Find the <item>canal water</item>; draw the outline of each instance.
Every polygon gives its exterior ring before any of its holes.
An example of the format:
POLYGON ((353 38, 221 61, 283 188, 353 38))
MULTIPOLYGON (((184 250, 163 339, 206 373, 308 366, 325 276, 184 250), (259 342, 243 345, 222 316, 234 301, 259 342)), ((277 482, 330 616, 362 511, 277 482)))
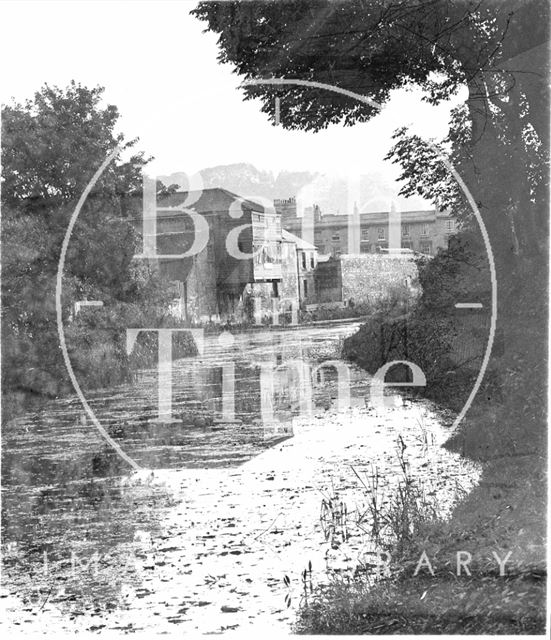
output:
POLYGON ((86 417, 76 397, 47 402, 39 412, 26 414, 4 426, 2 463, 3 573, 1 599, 4 625, 31 631, 117 630, 123 633, 145 629, 152 633, 215 632, 278 627, 289 632, 305 587, 301 572, 312 567, 307 580, 319 585, 337 571, 353 569, 372 546, 365 527, 357 526, 369 496, 357 477, 379 477, 380 500, 388 499, 401 476, 404 461, 442 517, 446 517, 456 500, 477 482, 479 468, 442 448, 452 419, 429 402, 395 396, 391 407, 379 410, 370 403, 370 378, 365 372, 340 360, 341 341, 359 328, 357 322, 330 326, 206 336, 199 355, 173 363, 172 423, 158 421, 158 379, 156 370, 140 371, 133 384, 86 394, 99 421, 142 470, 136 473, 107 444, 86 417), (336 554, 331 548, 328 515, 321 507, 329 501, 346 505, 348 540, 336 554))

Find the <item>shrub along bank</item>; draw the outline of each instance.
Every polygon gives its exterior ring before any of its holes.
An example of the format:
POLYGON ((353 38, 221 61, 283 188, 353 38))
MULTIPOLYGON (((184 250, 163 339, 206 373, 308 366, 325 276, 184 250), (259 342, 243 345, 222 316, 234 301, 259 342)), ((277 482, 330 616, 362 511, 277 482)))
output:
MULTIPOLYGON (((127 352, 127 328, 137 327, 178 328, 183 326, 169 315, 163 315, 159 309, 142 310, 138 305, 119 304, 101 311, 90 310, 65 326, 65 340, 69 359, 75 375, 84 392, 100 388, 107 388, 132 381, 136 370, 157 366, 158 358, 158 335, 154 332, 141 331, 130 353, 127 352)), ((40 407, 46 399, 66 396, 74 391, 63 360, 57 332, 47 331, 31 344, 6 337, 3 342, 4 356, 12 365, 3 371, 3 417, 5 422, 25 411, 40 407)), ((172 335, 172 353, 173 359, 196 355, 197 349, 190 332, 178 332, 172 335)))
MULTIPOLYGON (((420 524, 406 547, 393 547, 395 562, 393 577, 373 585, 360 576, 348 584, 338 581, 318 590, 299 612, 297 633, 382 634, 426 633, 542 634, 545 629, 545 590, 546 430, 546 304, 546 270, 526 267, 526 272, 518 275, 508 290, 500 289, 497 338, 485 378, 461 425, 444 446, 485 464, 478 486, 458 503, 448 523, 429 518, 420 524), (456 558, 458 550, 471 554, 470 575, 457 576, 456 558), (413 575, 422 552, 427 552, 435 574, 425 569, 413 575), (493 554, 508 559, 502 576, 493 554)), ((407 317, 378 313, 344 344, 343 355, 371 372, 390 360, 406 359, 419 365, 427 377, 427 386, 417 392, 457 411, 464 405, 478 373, 487 338, 467 326, 454 310, 455 301, 480 300, 488 309, 490 291, 488 274, 475 242, 467 236, 462 236, 446 251, 419 267, 423 294, 416 308, 407 317), (468 341, 476 345, 475 349, 464 348, 468 341)), ((386 380, 407 381, 408 369, 395 366, 386 380)))

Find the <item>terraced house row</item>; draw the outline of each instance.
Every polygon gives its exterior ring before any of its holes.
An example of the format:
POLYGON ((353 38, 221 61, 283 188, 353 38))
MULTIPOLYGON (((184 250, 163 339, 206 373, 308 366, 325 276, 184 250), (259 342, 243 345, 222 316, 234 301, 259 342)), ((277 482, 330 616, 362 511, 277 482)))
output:
POLYGON ((398 240, 393 245, 427 255, 433 255, 441 248, 447 248, 450 236, 456 232, 456 218, 447 211, 440 212, 436 209, 398 212, 392 210, 377 212, 359 213, 356 208, 352 216, 325 214, 316 206, 306 208, 302 217, 297 217, 296 200, 290 199, 274 201, 276 210, 281 214, 284 228, 299 236, 309 235, 319 252, 337 257, 343 254, 366 253, 378 253, 389 249, 390 219, 396 220, 399 227, 398 240))

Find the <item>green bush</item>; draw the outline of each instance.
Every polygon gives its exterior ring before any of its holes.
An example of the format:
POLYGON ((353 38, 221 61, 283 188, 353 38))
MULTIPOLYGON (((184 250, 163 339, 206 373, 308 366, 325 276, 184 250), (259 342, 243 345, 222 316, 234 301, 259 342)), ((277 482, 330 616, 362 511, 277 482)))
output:
MULTIPOLYGON (((93 311, 66 327, 66 340, 71 361, 78 379, 82 380, 87 389, 107 387, 129 381, 136 370, 155 366, 158 361, 158 335, 154 332, 143 331, 138 334, 135 344, 130 354, 126 352, 127 328, 187 328, 173 317, 162 313, 161 309, 151 308, 144 310, 137 305, 120 304, 103 310, 93 311)), ((190 332, 179 332, 172 335, 172 358, 176 359, 197 354, 197 349, 190 332)))
MULTIPOLYGON (((451 242, 448 250, 440 251, 432 260, 422 257, 417 260, 419 280, 422 289, 421 296, 406 314, 398 296, 394 294, 381 304, 377 311, 356 333, 345 341, 342 355, 373 374, 385 364, 397 360, 405 360, 419 366, 425 375, 427 384, 422 392, 428 397, 446 402, 459 409, 466 398, 465 390, 472 388, 479 370, 487 338, 487 331, 476 332, 470 327, 465 328, 455 310, 455 302, 467 299, 480 300, 489 309, 489 276, 479 244, 471 233, 461 233, 451 242), (477 356, 463 359, 457 351, 457 345, 468 343, 477 356)), ((408 366, 397 365, 388 372, 386 380, 397 382, 411 381, 411 372, 408 366)), ((495 379, 496 373, 489 372, 487 380, 495 379)))

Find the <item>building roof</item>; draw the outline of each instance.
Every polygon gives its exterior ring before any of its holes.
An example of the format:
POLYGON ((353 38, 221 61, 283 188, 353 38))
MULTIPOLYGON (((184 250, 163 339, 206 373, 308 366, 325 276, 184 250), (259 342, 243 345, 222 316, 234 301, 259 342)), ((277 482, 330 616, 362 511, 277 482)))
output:
MULTIPOLYGON (((436 216, 435 210, 410 211, 398 212, 397 213, 402 221, 413 222, 431 222, 435 220, 436 216)), ((369 213, 364 213, 360 214, 360 222, 366 224, 370 224, 387 223, 389 216, 389 212, 371 212, 369 213)))
POLYGON ((282 239, 287 242, 294 243, 298 249, 305 250, 316 250, 316 247, 312 244, 295 235, 284 229, 282 229, 282 239))
MULTIPOLYGON (((434 222, 437 218, 452 218, 449 212, 437 212, 433 209, 429 210, 407 211, 400 212, 400 218, 403 223, 424 222, 434 222)), ((349 217, 346 215, 331 214, 327 215, 323 215, 320 219, 315 221, 315 229, 320 230, 324 228, 341 228, 346 227, 349 223, 349 217)), ((359 214, 360 225, 365 226, 380 224, 387 224, 389 219, 389 211, 384 212, 371 212, 359 214)), ((302 224, 302 218, 297 218, 291 219, 287 218, 284 223, 292 228, 299 228, 302 224)))
MULTIPOLYGON (((169 195, 159 199, 157 204, 159 208, 171 208, 181 206, 190 198, 190 203, 187 207, 199 213, 205 214, 229 210, 232 205, 239 207, 239 203, 243 209, 257 212, 258 213, 264 213, 265 209, 262 205, 253 201, 242 197, 228 190, 219 187, 193 191, 179 190, 169 195)), ((161 217, 171 215, 173 213, 161 210, 158 215, 161 217)))

